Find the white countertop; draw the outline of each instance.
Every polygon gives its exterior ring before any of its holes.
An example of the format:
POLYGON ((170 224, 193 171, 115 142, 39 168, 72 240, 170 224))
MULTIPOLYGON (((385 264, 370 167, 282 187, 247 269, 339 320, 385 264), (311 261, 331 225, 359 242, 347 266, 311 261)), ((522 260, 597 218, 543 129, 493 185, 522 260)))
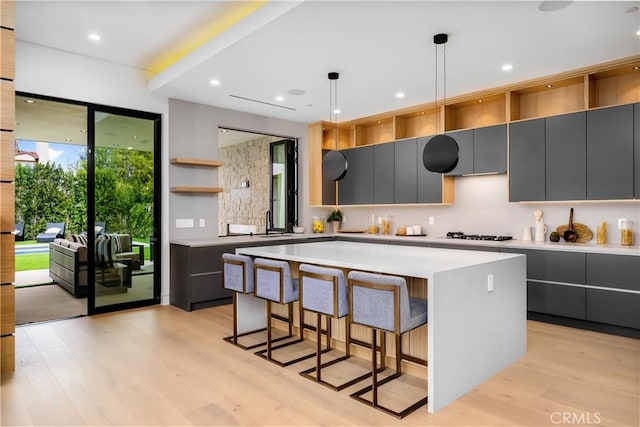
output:
POLYGON ((516 249, 544 250, 625 255, 640 256, 640 246, 598 245, 593 242, 584 243, 550 242, 538 242, 517 240, 501 241, 486 241, 455 239, 449 239, 445 237, 419 236, 404 236, 358 233, 306 233, 302 234, 269 235, 267 238, 263 235, 243 236, 229 236, 214 238, 192 239, 172 239, 170 243, 186 246, 195 247, 241 244, 268 241, 301 240, 336 236, 370 240, 374 242, 381 241, 408 242, 406 243, 416 242, 430 244, 466 245, 476 247, 516 249))
POLYGON ((523 256, 516 254, 475 251, 471 252, 451 249, 381 244, 372 245, 367 243, 335 241, 308 243, 239 248, 237 251, 242 254, 260 257, 270 257, 295 262, 316 264, 320 259, 328 265, 349 269, 379 272, 421 278, 432 278, 434 273, 452 270, 514 257, 523 256))

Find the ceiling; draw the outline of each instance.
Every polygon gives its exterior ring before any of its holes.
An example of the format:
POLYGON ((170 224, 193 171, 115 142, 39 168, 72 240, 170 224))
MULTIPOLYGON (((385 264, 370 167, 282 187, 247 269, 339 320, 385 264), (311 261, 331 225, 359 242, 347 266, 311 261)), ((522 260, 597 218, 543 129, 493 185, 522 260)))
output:
MULTIPOLYGON (((450 34, 446 49, 446 73, 442 70, 437 74, 440 80, 446 75, 447 96, 454 96, 640 54, 640 1, 597 1, 545 2, 535 1, 334 1, 309 0, 297 2, 279 1, 41 1, 17 0, 16 5, 16 39, 137 67, 147 80, 150 93, 156 96, 174 98, 305 123, 330 119, 328 72, 339 71, 338 90, 339 122, 434 101, 436 81, 434 34, 442 32, 450 34), (95 42, 87 38, 90 32, 100 33, 101 41, 95 42), (508 73, 500 69, 507 62, 514 66, 508 73), (303 95, 291 95, 289 90, 303 90, 303 95), (405 93, 404 99, 394 97, 399 90, 405 93), (212 79, 220 80, 218 86, 210 85, 212 79)), ((444 96, 440 85, 438 99, 444 96)))

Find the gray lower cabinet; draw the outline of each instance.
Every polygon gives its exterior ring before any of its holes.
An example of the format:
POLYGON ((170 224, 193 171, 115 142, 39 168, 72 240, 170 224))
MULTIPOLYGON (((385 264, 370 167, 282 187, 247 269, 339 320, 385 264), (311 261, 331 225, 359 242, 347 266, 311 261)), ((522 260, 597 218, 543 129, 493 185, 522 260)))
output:
POLYGON ((341 205, 366 204, 374 204, 374 146, 365 146, 356 148, 348 149, 341 151, 345 154, 348 163, 347 172, 344 178, 338 182, 338 203, 341 205))
POLYGON ((585 298, 586 290, 585 288, 562 285, 554 285, 532 281, 528 281, 527 286, 527 308, 529 311, 585 320, 585 298))
POLYGON ((379 144, 374 146, 374 203, 379 204, 394 204, 396 188, 394 173, 397 162, 395 158, 394 148, 394 144, 388 143, 386 144, 379 144))
POLYGON ((507 169, 507 125, 496 125, 487 127, 446 133, 455 139, 459 147, 459 158, 458 165, 448 175, 460 176, 458 175, 493 173, 506 173, 507 169))
POLYGON ((587 288, 586 308, 587 320, 604 323, 640 329, 640 294, 635 292, 640 292, 640 257, 623 255, 597 254, 587 254, 586 284, 592 287, 598 287, 599 289, 587 288))
POLYGON ((640 103, 634 105, 634 172, 634 196, 636 199, 640 199, 640 103))
MULTIPOLYGON (((418 184, 417 172, 418 164, 416 160, 417 150, 417 143, 416 139, 408 139, 394 142, 393 144, 383 144, 393 146, 395 163, 394 167, 395 199, 390 203, 403 204, 417 202, 417 182, 418 184)), ((376 170, 376 176, 379 171, 376 170)))
POLYGON ((424 167, 422 154, 427 143, 432 137, 422 137, 417 139, 417 155, 415 160, 417 171, 417 203, 442 203, 443 197, 443 175, 439 173, 429 171, 424 167))
POLYGON ((587 111, 587 199, 592 200, 615 199, 631 199, 634 195, 634 137, 633 133, 634 105, 630 104, 621 106, 587 111))
POLYGON ((545 199, 550 201, 565 200, 586 200, 587 176, 586 163, 586 112, 580 112, 546 118, 545 126, 545 157, 546 161, 545 192, 545 199))
POLYGON ((188 311, 198 308, 211 306, 232 296, 231 292, 223 288, 222 279, 222 254, 230 248, 225 246, 193 247, 171 244, 170 251, 171 274, 170 281, 170 304, 188 311))
POLYGON ((509 124, 509 200, 513 202, 544 200, 546 196, 545 187, 545 119, 528 120, 509 124))

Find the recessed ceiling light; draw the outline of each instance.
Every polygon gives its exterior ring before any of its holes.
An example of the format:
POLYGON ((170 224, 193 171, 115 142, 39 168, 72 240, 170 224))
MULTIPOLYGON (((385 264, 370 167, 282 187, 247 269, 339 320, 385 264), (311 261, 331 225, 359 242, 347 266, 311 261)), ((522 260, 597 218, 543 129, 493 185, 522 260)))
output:
POLYGON ((35 104, 36 102, 35 100, 29 99, 25 99, 24 102, 30 104, 35 104))
MULTIPOLYGON (((636 71, 640 70, 640 66, 635 66, 634 65, 633 70, 636 71)), ((18 124, 17 122, 16 124, 18 124)))
POLYGON ((397 92, 395 95, 395 97, 400 99, 405 97, 405 94, 402 92, 397 92))
POLYGON ((80 132, 83 133, 87 133, 87 130, 83 129, 81 129, 80 132))
POLYGON ((335 109, 333 110, 334 114, 340 114, 341 112, 341 110, 339 109, 335 109))
POLYGON ((478 99, 478 103, 482 103, 484 101, 482 99, 478 99))
POLYGON ((133 139, 139 139, 139 136, 133 135, 135 136, 130 137, 133 139))
POLYGON ((639 29, 636 33, 637 36, 640 36, 640 31, 639 29))
POLYGON ((226 133, 230 130, 226 129, 220 129, 220 132, 222 133, 226 133))
POLYGON ((211 81, 210 79, 210 83, 212 86, 216 86, 220 85, 220 81, 216 79, 212 79, 211 81))
POLYGON ((506 64, 501 67, 501 69, 504 71, 511 71, 513 68, 512 64, 506 64))
POLYGON ((73 140, 70 138, 66 138, 65 140, 66 142, 70 142, 73 140))
POLYGON ((96 42, 101 40, 101 36, 99 34, 95 33, 90 33, 88 36, 89 39, 96 42))
POLYGON ((303 95, 307 92, 301 89, 292 89, 287 92, 291 95, 298 96, 303 95))
POLYGON ((275 100, 279 102, 283 101, 284 99, 284 97, 282 96, 276 96, 275 100))
POLYGON ((552 84, 548 84, 547 83, 546 88, 552 88, 553 87, 552 84))

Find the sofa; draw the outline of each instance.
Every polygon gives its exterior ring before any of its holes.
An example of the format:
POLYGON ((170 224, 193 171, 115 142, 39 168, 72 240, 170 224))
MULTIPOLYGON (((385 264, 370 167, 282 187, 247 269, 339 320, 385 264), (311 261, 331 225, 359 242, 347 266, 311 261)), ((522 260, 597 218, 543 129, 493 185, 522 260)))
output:
MULTIPOLYGON (((73 295, 78 298, 87 296, 88 272, 88 250, 86 242, 86 236, 76 235, 70 235, 69 239, 57 238, 49 244, 50 251, 49 264, 49 277, 55 282, 73 295)), ((130 234, 115 234, 105 235, 110 237, 111 259, 108 266, 96 259, 96 285, 96 296, 116 292, 116 287, 121 292, 126 292, 126 288, 131 287, 131 271, 139 269, 143 262, 142 251, 134 252, 132 248, 130 234)))

